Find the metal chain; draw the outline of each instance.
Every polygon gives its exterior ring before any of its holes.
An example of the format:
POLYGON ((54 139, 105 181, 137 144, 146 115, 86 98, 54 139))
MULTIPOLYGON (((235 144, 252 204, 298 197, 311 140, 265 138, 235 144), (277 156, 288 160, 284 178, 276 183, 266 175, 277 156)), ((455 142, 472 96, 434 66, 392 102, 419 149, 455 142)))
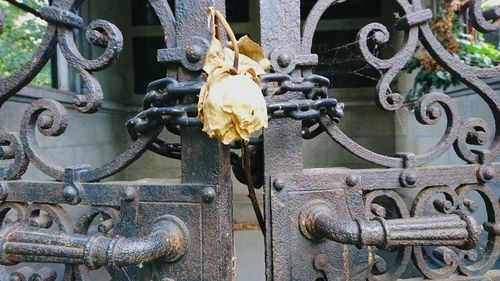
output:
MULTIPOLYGON (((294 82, 290 76, 282 74, 273 73, 260 76, 263 95, 268 97, 293 92, 300 92, 304 94, 304 99, 300 99, 268 103, 267 107, 269 119, 290 118, 297 120, 315 120, 324 114, 328 114, 332 119, 337 120, 343 116, 343 104, 328 96, 329 79, 318 75, 311 75, 299 81, 294 82)), ((201 122, 196 118, 197 112, 197 104, 193 103, 184 104, 185 98, 199 94, 204 81, 200 79, 182 84, 173 78, 168 77, 151 83, 148 87, 148 92, 144 100, 144 110, 126 124, 131 135, 134 139, 140 134, 145 133, 159 126, 202 126, 201 122)), ((312 126, 317 122, 307 122, 312 126)), ((174 129, 170 131, 178 131, 174 129)))

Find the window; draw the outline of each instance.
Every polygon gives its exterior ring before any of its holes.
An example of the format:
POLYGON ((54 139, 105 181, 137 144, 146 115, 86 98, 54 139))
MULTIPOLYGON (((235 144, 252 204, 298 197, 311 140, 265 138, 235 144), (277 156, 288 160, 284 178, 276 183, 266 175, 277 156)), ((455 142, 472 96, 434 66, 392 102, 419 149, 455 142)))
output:
POLYGON ((344 88, 367 87, 375 86, 377 81, 374 77, 378 77, 378 73, 374 69, 369 66, 361 55, 358 50, 357 43, 351 44, 355 41, 358 30, 336 30, 332 31, 317 31, 314 36, 312 52, 318 54, 319 58, 319 64, 315 67, 314 72, 330 79, 332 88, 344 88))
POLYGON ((137 37, 133 39, 133 54, 134 86, 135 94, 145 94, 148 84, 153 81, 162 78, 166 76, 166 70, 165 66, 158 63, 157 60, 157 50, 165 47, 162 36, 156 37, 137 37))
MULTIPOLYGON (((159 19, 153 8, 148 0, 132 0, 132 24, 135 26, 144 26, 159 25, 160 23, 159 19)), ((175 13, 175 0, 167 0, 168 3, 172 11, 175 13)))
MULTIPOLYGON (((326 10, 322 18, 327 20, 338 19, 367 18, 375 18, 381 16, 381 0, 349 0, 342 3, 335 4, 326 10)), ((301 19, 305 20, 310 11, 317 1, 318 0, 301 0, 301 19)))

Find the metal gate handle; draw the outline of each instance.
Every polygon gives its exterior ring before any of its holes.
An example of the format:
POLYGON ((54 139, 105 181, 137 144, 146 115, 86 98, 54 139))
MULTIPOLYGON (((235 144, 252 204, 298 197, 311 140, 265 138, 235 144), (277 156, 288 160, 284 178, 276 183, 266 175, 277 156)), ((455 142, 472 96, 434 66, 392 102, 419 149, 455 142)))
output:
POLYGON ((175 262, 183 256, 187 248, 189 236, 186 226, 179 218, 172 216, 163 216, 155 223, 152 233, 145 237, 129 239, 122 237, 108 237, 98 234, 89 236, 15 224, 3 228, 0 234, 1 251, 0 256, 0 264, 9 265, 25 262, 48 263, 83 264, 92 269, 96 269, 103 266, 109 266, 117 268, 133 265, 137 265, 159 259, 163 259, 167 262, 175 262))
POLYGON ((464 213, 449 214, 433 216, 405 218, 387 220, 383 218, 377 218, 373 220, 357 219, 349 221, 335 219, 331 208, 326 204, 319 203, 301 213, 299 220, 300 229, 303 235, 309 239, 314 240, 328 239, 339 243, 355 245, 359 247, 368 246, 376 246, 382 248, 391 248, 401 246, 455 246, 461 249, 470 249, 474 247, 479 239, 481 229, 472 216, 464 213))

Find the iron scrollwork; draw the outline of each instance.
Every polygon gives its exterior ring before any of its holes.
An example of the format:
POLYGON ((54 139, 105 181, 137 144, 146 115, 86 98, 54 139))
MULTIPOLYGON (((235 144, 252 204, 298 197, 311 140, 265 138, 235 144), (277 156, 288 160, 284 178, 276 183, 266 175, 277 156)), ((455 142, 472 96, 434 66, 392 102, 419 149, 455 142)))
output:
MULTIPOLYGON (((495 121, 493 129, 481 118, 461 118, 458 107, 450 96, 437 92, 424 95, 415 104, 415 118, 422 125, 434 125, 442 119, 446 120, 446 130, 438 143, 422 154, 402 153, 395 156, 382 155, 358 144, 339 128, 338 124, 324 114, 319 119, 322 128, 332 139, 354 155, 368 162, 393 171, 397 181, 379 179, 388 170, 349 172, 324 171, 332 178, 344 179, 346 188, 356 188, 352 193, 362 192, 365 205, 365 218, 349 220, 331 212, 332 206, 316 204, 300 213, 301 233, 308 239, 317 240, 327 238, 345 244, 368 246, 368 262, 372 267, 367 278, 371 280, 394 280, 400 278, 405 272, 412 256, 416 267, 426 278, 433 279, 451 278, 456 273, 467 276, 478 276, 486 273, 498 259, 498 201, 489 185, 498 180, 498 164, 494 162, 498 157, 499 138, 500 102, 498 94, 483 80, 500 76, 500 67, 482 68, 468 66, 446 51, 432 32, 428 22, 432 17, 431 10, 423 8, 421 1, 397 0, 397 5, 403 14, 396 22, 395 27, 405 33, 402 47, 392 58, 382 59, 370 51, 369 43, 384 44, 390 41, 389 28, 379 23, 371 23, 361 28, 357 36, 360 52, 368 64, 380 72, 375 101, 382 110, 395 112, 403 107, 404 97, 390 90, 390 83, 403 69, 420 43, 440 65, 481 97, 490 109, 495 121), (447 152, 451 147, 467 165, 453 167, 456 172, 469 170, 470 177, 437 179, 448 172, 448 167, 434 167, 437 173, 428 173, 426 166, 447 152), (399 222, 408 222, 404 229, 410 230, 420 241, 408 242, 409 237, 398 237, 395 245, 391 241, 391 228, 399 230, 399 222), (400 195, 399 188, 422 188, 413 201, 413 205, 410 209, 400 195), (448 243, 440 244, 438 235, 450 238, 460 233, 470 233, 458 240, 469 245, 448 243), (428 219, 421 225, 433 231, 433 235, 426 245, 424 233, 418 230, 417 221, 428 219), (482 207, 487 215, 486 222, 474 221, 471 216, 482 207), (460 229, 437 230, 448 223, 452 224, 455 220, 460 229), (391 265, 383 258, 392 254, 395 262, 391 265), (383 257, 374 251, 374 246, 385 250, 383 257), (487 233, 486 241, 479 239, 481 230, 487 233), (446 218, 446 223, 434 221, 446 218), (390 212, 396 216, 387 219, 390 212), (377 236, 381 242, 377 245, 377 236), (454 218, 448 216, 455 213, 454 218), (433 218, 436 213, 441 215, 433 218), (474 193, 474 199, 469 198, 474 193)), ((303 25, 301 41, 304 53, 310 51, 315 28, 326 9, 343 1, 327 0, 318 0, 303 25)), ((498 31, 499 26, 486 20, 481 9, 482 0, 473 0, 467 7, 472 26, 482 32, 498 31)), ((302 72, 308 73, 312 69, 305 67, 302 72)), ((397 231, 397 236, 405 233, 397 231)))
MULTIPOLYGON (((343 270, 346 278, 362 276, 370 280, 395 280, 403 275, 412 257, 415 265, 426 278, 447 278, 456 273, 468 276, 482 275, 492 267, 499 257, 499 236, 500 204, 489 186, 498 179, 499 164, 495 163, 500 147, 500 116, 498 95, 483 79, 500 76, 500 67, 485 69, 471 67, 459 61, 446 51, 432 33, 428 24, 433 12, 424 8, 419 0, 395 0, 404 15, 395 24, 405 35, 403 47, 393 58, 381 59, 370 52, 369 41, 385 44, 390 40, 389 28, 379 23, 368 24, 358 32, 359 49, 366 61, 381 73, 375 100, 382 110, 395 112, 403 106, 403 95, 390 91, 390 83, 408 62, 420 42, 437 62, 480 96, 488 104, 495 121, 494 133, 485 121, 479 118, 462 119, 453 99, 442 93, 430 93, 420 98, 415 107, 415 119, 423 125, 432 125, 446 118, 446 129, 440 141, 428 151, 418 155, 404 153, 394 156, 382 155, 361 146, 341 130, 337 124, 343 116, 343 104, 328 95, 329 80, 311 73, 318 57, 311 53, 312 37, 320 18, 327 8, 342 0, 318 0, 304 23, 300 42, 263 42, 275 72, 261 76, 263 95, 267 97, 269 117, 283 126, 276 133, 287 132, 286 121, 302 124, 300 138, 312 138, 324 131, 336 142, 356 156, 384 168, 369 170, 340 170, 308 171, 279 178, 280 167, 272 167, 277 173, 264 174, 262 166, 254 170, 255 181, 268 189, 268 227, 274 228, 266 238, 268 255, 282 254, 267 262, 277 269, 287 268, 285 255, 293 253, 306 259, 314 252, 313 264, 301 265, 296 274, 327 278, 343 270), (437 168, 426 166, 452 148, 467 165, 437 168), (409 209, 398 192, 403 188, 421 188, 409 209), (376 246, 396 256, 395 264, 389 266, 382 253, 374 251, 376 246), (487 216, 485 223, 471 217, 481 207, 485 208, 487 216), (272 246, 283 241, 289 236, 289 250, 272 246), (487 234, 486 242, 479 239, 480 224, 487 234), (330 265, 335 258, 343 259, 343 266, 330 265), (319 204, 302 206, 305 199, 319 204), (272 192, 268 179, 276 180, 272 192), (324 238, 335 241, 328 245, 324 238), (338 207, 332 212, 333 201, 338 207)), ((19 133, 0 134, 0 160, 9 161, 8 167, 0 169, 0 189, 1 247, 0 264, 14 264, 20 262, 56 262, 65 264, 64 280, 91 280, 87 270, 104 266, 114 279, 125 280, 123 267, 168 257, 170 262, 203 263, 196 255, 185 251, 191 237, 186 228, 193 227, 186 218, 199 211, 198 220, 209 217, 207 210, 221 212, 212 204, 220 193, 216 185, 178 185, 168 186, 144 185, 137 187, 96 183, 117 173, 135 161, 148 149, 164 156, 181 159, 182 144, 170 144, 158 137, 163 127, 175 134, 200 125, 196 117, 196 97, 203 83, 198 74, 207 44, 206 38, 188 36, 195 23, 203 22, 201 8, 188 1, 180 1, 178 9, 184 9, 186 18, 176 21, 166 1, 151 0, 167 37, 179 39, 167 41, 167 48, 159 51, 159 61, 183 67, 188 74, 175 79, 170 77, 152 83, 144 100, 143 111, 126 124, 133 141, 127 150, 105 165, 95 168, 87 166, 60 167, 43 158, 37 150, 36 132, 52 137, 63 135, 68 125, 68 112, 60 102, 48 99, 39 99, 28 106, 22 119, 19 133), (138 212, 157 214, 172 207, 170 195, 178 199, 180 217, 160 216, 159 227, 136 238, 115 238, 119 233, 134 236, 138 212), (30 163, 55 181, 47 183, 17 181, 25 172, 30 163), (78 225, 74 225, 60 204, 89 205, 91 210, 80 217, 78 225), (89 233, 90 225, 98 215, 103 218, 97 228, 99 233, 89 233), (203 205, 202 211, 192 209, 193 202, 203 205), (150 203, 162 197, 161 207, 150 203)), ((78 112, 88 114, 97 112, 102 104, 103 92, 93 73, 104 69, 117 60, 123 48, 122 33, 111 23, 101 20, 92 21, 87 28, 86 37, 91 44, 105 50, 97 59, 86 59, 79 52, 73 39, 73 28, 83 29, 83 20, 76 14, 84 0, 55 0, 40 11, 40 16, 48 22, 47 30, 33 58, 15 73, 0 80, 0 106, 30 82, 51 57, 58 44, 69 65, 81 76, 85 95, 74 96, 73 105, 78 112)), ((481 32, 495 31, 498 27, 486 21, 480 10, 482 1, 470 0, 469 12, 472 25, 481 32)), ((49 269, 34 270, 24 267, 11 274, 19 277, 54 279, 54 272, 49 269)), ((275 133, 267 131, 262 138, 254 139, 255 161, 262 165, 266 160, 266 135, 275 133)), ((275 1, 290 11, 297 12, 300 1, 275 1)), ((240 159, 234 155, 232 161, 236 175, 241 174, 240 159)), ((264 21, 263 34, 271 33, 270 23, 264 21)), ((299 15, 288 12, 278 23, 299 15)), ((190 244, 190 252, 204 246, 190 244)), ((206 231, 207 237, 214 238, 215 231, 206 231)), ((155 221, 150 216, 143 221, 155 221)), ((221 222, 214 218, 213 225, 221 222)))
MULTIPOLYGON (((159 212, 156 222, 151 226, 152 232, 139 236, 126 228, 134 228, 137 218, 128 214, 132 211, 137 212, 139 195, 131 188, 98 183, 96 187, 109 195, 114 188, 118 193, 117 200, 94 200, 101 196, 90 194, 87 184, 101 181, 119 172, 137 160, 155 141, 162 127, 156 127, 136 138, 128 149, 106 164, 95 168, 85 165, 70 167, 61 167, 45 159, 38 150, 37 132, 49 137, 57 137, 64 134, 69 123, 68 112, 61 102, 51 99, 38 99, 27 106, 21 121, 19 133, 3 133, 0 137, 0 160, 7 165, 0 168, 1 202, 0 206, 1 236, 1 264, 6 265, 25 263, 65 263, 62 280, 92 280, 89 270, 105 267, 113 280, 129 280, 137 275, 130 267, 160 259, 167 264, 176 262, 184 256, 189 243, 189 232, 183 218, 159 212), (52 182, 35 182, 20 180, 30 164, 51 178, 52 182), (85 206, 91 210, 82 214, 77 224, 72 221, 62 204, 85 206), (103 218, 95 231, 90 232, 90 227, 97 217, 103 218), (49 189, 36 191, 37 187, 45 186, 49 189), (15 185, 26 189, 21 192, 15 185), (25 199, 15 199, 18 195, 25 199)), ((94 20, 85 28, 83 19, 77 14, 84 0, 55 0, 35 13, 48 23, 45 33, 31 60, 10 76, 0 79, 0 107, 30 82, 54 54, 57 45, 70 67, 80 76, 82 83, 82 94, 76 94, 73 99, 73 105, 76 111, 85 114, 98 113, 103 101, 103 92, 100 84, 93 73, 106 69, 117 60, 123 49, 123 37, 116 25, 104 20, 94 20), (87 59, 78 50, 74 36, 74 29, 86 30, 85 37, 90 44, 104 50, 96 59, 87 59)), ((46 267, 37 270, 27 264, 11 273, 10 280, 56 280, 57 272, 46 267)), ((167 16, 171 15, 170 7, 155 2, 158 13, 167 16)))

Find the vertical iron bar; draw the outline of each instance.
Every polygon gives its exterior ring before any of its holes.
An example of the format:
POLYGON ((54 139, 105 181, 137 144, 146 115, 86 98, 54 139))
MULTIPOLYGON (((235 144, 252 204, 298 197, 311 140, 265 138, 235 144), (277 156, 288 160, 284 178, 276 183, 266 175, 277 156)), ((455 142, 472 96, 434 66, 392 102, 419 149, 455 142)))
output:
MULTIPOLYGON (((266 280, 277 280, 272 271, 279 270, 279 266, 292 266, 287 261, 287 254, 283 252, 275 253, 272 244, 273 235, 271 202, 276 195, 270 179, 276 174, 301 173, 303 166, 302 153, 301 122, 287 119, 271 120, 268 129, 264 130, 265 181, 264 210, 266 222, 266 238, 266 280)), ((260 0, 260 6, 261 44, 267 56, 278 49, 284 51, 293 59, 293 55, 300 52, 301 39, 300 30, 300 0, 260 0)), ((268 101, 290 100, 299 97, 298 93, 288 93, 277 97, 268 99, 268 101)), ((291 77, 300 77, 300 70, 295 70, 291 73, 291 77)), ((283 280, 288 279, 282 275, 283 280)), ((281 272, 289 272, 287 269, 281 272)))

